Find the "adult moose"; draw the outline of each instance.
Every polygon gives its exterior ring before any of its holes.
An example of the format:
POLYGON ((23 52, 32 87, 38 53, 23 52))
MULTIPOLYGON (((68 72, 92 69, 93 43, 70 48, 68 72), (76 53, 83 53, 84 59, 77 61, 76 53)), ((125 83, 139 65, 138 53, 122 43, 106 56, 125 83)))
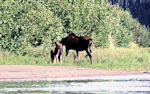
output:
POLYGON ((92 53, 91 49, 92 43, 92 39, 86 36, 77 36, 73 33, 70 34, 66 37, 61 39, 63 40, 60 41, 61 44, 62 42, 62 46, 63 44, 66 48, 66 56, 67 56, 70 49, 75 50, 77 54, 77 57, 78 59, 78 55, 79 51, 84 51, 85 50, 87 54, 87 56, 89 56, 91 64, 92 64, 92 57, 91 53, 92 53))

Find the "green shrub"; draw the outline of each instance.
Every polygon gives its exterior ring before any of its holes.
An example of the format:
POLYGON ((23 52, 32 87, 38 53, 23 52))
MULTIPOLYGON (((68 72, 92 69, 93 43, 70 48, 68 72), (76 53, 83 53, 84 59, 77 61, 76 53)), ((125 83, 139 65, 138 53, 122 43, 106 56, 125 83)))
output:
POLYGON ((131 16, 129 12, 123 10, 117 6, 113 6, 108 3, 104 0, 102 1, 104 2, 98 1, 96 0, 94 4, 92 0, 91 1, 83 0, 60 0, 56 0, 54 1, 48 1, 50 2, 50 6, 53 12, 57 17, 61 19, 62 25, 63 23, 64 28, 63 32, 66 33, 73 32, 78 35, 86 35, 90 36, 94 39, 94 43, 93 43, 95 47, 109 47, 110 44, 109 37, 107 36, 111 35, 113 40, 114 40, 114 44, 115 46, 124 47, 128 47, 129 42, 135 41, 139 46, 146 46, 149 44, 146 42, 142 43, 144 40, 142 42, 141 36, 145 37, 145 42, 146 41, 148 40, 148 37, 146 37, 148 34, 146 28, 145 28, 139 24, 139 22, 134 20, 131 16), (143 34, 139 36, 136 37, 141 38, 137 40, 135 37, 134 31, 133 28, 137 28, 138 32, 140 32, 143 34), (136 27, 138 26, 139 28, 136 27))
POLYGON ((42 56, 47 56, 51 47, 52 47, 53 43, 58 41, 61 38, 67 36, 71 31, 80 36, 85 35, 90 36, 93 40, 93 46, 97 47, 101 47, 105 48, 110 46, 112 44, 119 47, 128 47, 129 42, 136 42, 139 46, 146 47, 148 44, 148 33, 145 27, 144 27, 137 21, 132 18, 129 12, 123 10, 117 6, 113 6, 106 1, 108 0, 101 0, 103 1, 95 0, 96 1, 90 0, 2 0, 0 3, 0 47, 8 50, 17 54, 25 55, 42 56))
POLYGON ((0 43, 2 48, 7 49, 12 52, 25 54, 25 53, 30 52, 27 50, 30 50, 29 47, 31 45, 35 47, 40 46, 42 46, 48 48, 52 45, 52 42, 56 42, 58 39, 60 35, 61 38, 63 26, 62 25, 60 19, 53 15, 53 12, 51 12, 50 8, 45 8, 47 7, 43 4, 45 3, 40 1, 32 1, 28 0, 23 2, 25 3, 22 3, 18 1, 13 1, 7 0, 5 1, 4 1, 0 4, 2 12, 1 10, 1 13, 2 15, 0 19, 1 19, 1 24, 2 22, 0 29, 1 36, 0 39, 1 39, 0 43))

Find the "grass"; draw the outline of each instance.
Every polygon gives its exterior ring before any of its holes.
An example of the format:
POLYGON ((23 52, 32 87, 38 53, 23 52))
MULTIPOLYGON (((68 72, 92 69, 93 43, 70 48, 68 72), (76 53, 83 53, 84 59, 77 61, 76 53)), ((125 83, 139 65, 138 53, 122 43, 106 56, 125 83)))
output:
POLYGON ((93 63, 91 66, 89 59, 90 58, 85 58, 86 53, 84 52, 80 52, 79 55, 79 59, 74 61, 74 58, 72 58, 76 55, 75 51, 71 51, 70 50, 69 55, 67 58, 64 54, 63 57, 63 63, 52 64, 50 61, 50 57, 42 58, 39 57, 37 58, 29 56, 18 56, 9 52, 0 50, 0 65, 35 65, 54 66, 78 66, 90 68, 106 70, 123 71, 146 71, 150 70, 150 48, 141 48, 135 47, 137 48, 119 48, 109 49, 93 48, 93 53, 92 51, 93 59, 93 63))

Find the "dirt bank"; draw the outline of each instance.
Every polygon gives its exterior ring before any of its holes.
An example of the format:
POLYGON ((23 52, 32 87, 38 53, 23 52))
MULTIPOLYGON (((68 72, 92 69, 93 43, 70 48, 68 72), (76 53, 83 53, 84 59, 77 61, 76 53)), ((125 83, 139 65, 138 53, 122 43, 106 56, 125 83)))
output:
POLYGON ((108 76, 123 75, 127 75, 140 74, 144 74, 141 72, 126 72, 112 71, 108 71, 93 69, 77 67, 63 66, 40 66, 24 65, 0 65, 0 80, 15 79, 21 80, 22 79, 44 79, 55 78, 78 77, 87 77, 104 76, 108 76))

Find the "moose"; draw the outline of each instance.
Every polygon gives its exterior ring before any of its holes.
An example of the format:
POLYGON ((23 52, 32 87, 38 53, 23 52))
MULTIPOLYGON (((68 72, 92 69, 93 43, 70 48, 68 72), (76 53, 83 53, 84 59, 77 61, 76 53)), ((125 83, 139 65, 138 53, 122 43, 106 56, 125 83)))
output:
POLYGON ((59 62, 62 62, 62 55, 63 47, 61 43, 60 42, 56 43, 55 41, 55 48, 52 48, 50 52, 51 58, 51 60, 52 64, 55 60, 57 62, 59 59, 59 62))
POLYGON ((61 45, 64 45, 66 49, 66 56, 67 56, 70 49, 75 50, 77 54, 77 57, 78 59, 79 51, 84 51, 85 50, 87 54, 88 57, 89 55, 91 65, 92 63, 92 57, 91 53, 92 53, 91 49, 92 43, 92 39, 90 37, 86 36, 77 36, 73 33, 70 34, 66 37, 61 39, 59 42, 63 44, 61 45))

